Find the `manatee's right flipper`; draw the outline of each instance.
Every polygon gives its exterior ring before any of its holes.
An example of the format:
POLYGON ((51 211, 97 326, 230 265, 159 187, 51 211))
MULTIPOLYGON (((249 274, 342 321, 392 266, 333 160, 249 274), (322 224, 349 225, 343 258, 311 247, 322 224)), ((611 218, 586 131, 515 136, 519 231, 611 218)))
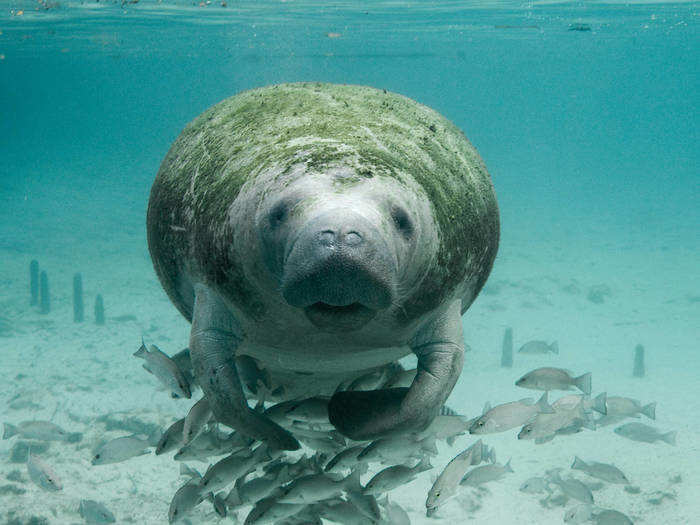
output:
POLYGON ((266 417, 250 408, 247 403, 238 374, 235 361, 235 351, 241 340, 240 330, 225 305, 217 295, 204 285, 196 285, 195 290, 195 302, 190 339, 190 352, 194 374, 206 397, 217 420, 249 437, 263 441, 273 448, 283 450, 296 450, 300 448, 298 441, 287 431, 266 417))

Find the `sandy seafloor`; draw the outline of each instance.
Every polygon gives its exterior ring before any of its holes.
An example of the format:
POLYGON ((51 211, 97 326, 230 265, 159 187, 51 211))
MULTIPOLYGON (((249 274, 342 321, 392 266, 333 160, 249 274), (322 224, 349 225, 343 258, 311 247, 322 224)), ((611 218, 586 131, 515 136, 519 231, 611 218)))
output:
MULTIPOLYGON (((522 481, 557 466, 585 480, 583 473, 568 471, 574 457, 616 464, 642 492, 630 495, 619 485, 607 485, 594 493, 598 506, 622 510, 640 524, 700 524, 700 389, 698 248, 690 224, 685 231, 675 219, 652 228, 643 224, 615 226, 609 217, 583 222, 569 216, 566 224, 523 219, 504 209, 501 249, 487 287, 464 317, 465 338, 472 350, 466 357, 463 374, 447 405, 467 416, 477 415, 487 400, 493 404, 538 394, 515 387, 513 383, 522 373, 545 364, 593 374, 593 391, 659 402, 654 427, 678 432, 677 445, 638 443, 613 434, 613 426, 563 437, 542 445, 516 440, 517 430, 483 437, 486 443, 495 447, 500 462, 512 457, 514 473, 480 491, 465 489, 432 519, 425 517, 424 501, 433 476, 457 453, 476 440, 470 436, 459 437, 453 449, 442 442, 432 470, 392 493, 392 499, 407 509, 413 523, 561 524, 565 508, 544 509, 538 497, 518 491, 522 481), (560 356, 516 356, 512 370, 499 368, 501 342, 505 326, 513 327, 516 348, 529 339, 558 340, 560 356), (631 377, 633 349, 640 342, 647 348, 647 377, 640 379, 631 377), (585 298, 590 285, 609 285, 611 294, 602 305, 585 298)), ((2 314, 11 319, 11 327, 0 339, 0 421, 13 423, 33 419, 47 419, 85 436, 79 444, 54 442, 43 456, 63 481, 63 491, 47 492, 28 481, 25 465, 9 462, 8 454, 17 437, 0 441, 0 488, 11 483, 5 477, 19 469, 23 482, 13 484, 27 491, 22 495, 0 494, 0 524, 15 518, 45 517, 49 523, 82 523, 76 509, 81 497, 101 501, 115 514, 118 523, 165 524, 171 496, 183 481, 171 456, 146 455, 108 466, 91 466, 91 449, 98 439, 128 434, 122 431, 104 432, 104 426, 92 421, 100 415, 135 416, 164 427, 185 414, 192 401, 171 399, 132 355, 143 338, 171 354, 187 346, 188 325, 169 302, 155 276, 147 250, 143 222, 145 200, 116 213, 120 224, 103 224, 93 217, 35 218, 33 232, 13 227, 2 246, 0 288, 2 314), (49 274, 52 297, 52 313, 43 316, 29 306, 28 264, 35 257, 49 274), (72 323, 71 282, 75 271, 82 272, 86 298, 86 323, 72 323), (107 325, 97 327, 92 320, 92 299, 97 292, 105 297, 107 325), (20 393, 41 407, 33 410, 11 410, 7 400, 20 393)), ((14 203, 18 221, 45 200, 60 198, 60 187, 33 194, 26 204, 14 203)), ((232 523, 231 518, 219 519, 207 501, 197 508, 192 523, 232 523)), ((191 462, 202 471, 207 465, 191 462)))

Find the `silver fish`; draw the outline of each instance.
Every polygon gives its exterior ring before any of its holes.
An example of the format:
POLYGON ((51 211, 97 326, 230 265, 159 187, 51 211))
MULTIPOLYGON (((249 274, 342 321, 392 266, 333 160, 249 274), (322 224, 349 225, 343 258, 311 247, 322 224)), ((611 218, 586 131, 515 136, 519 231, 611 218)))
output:
POLYGON ((333 522, 345 525, 371 525, 377 522, 360 513, 352 503, 344 501, 334 501, 332 502, 323 502, 319 504, 318 511, 321 516, 333 522))
POLYGON ((484 409, 483 415, 474 421, 469 430, 470 434, 482 434, 502 432, 523 425, 534 418, 538 413, 554 413, 554 409, 549 404, 547 400, 547 392, 544 392, 540 399, 535 404, 531 398, 522 399, 518 401, 501 404, 492 408, 487 405, 484 409))
POLYGON ((113 439, 100 446, 92 458, 92 465, 101 465, 121 462, 131 458, 149 453, 149 445, 147 441, 133 436, 126 436, 113 439))
POLYGON ((259 525, 272 524, 301 512, 308 505, 304 503, 300 504, 284 503, 279 502, 277 498, 271 497, 256 502, 244 521, 244 525, 259 525))
POLYGON ((568 371, 562 369, 549 367, 542 367, 529 372, 516 381, 516 386, 537 390, 572 390, 574 386, 586 394, 591 394, 591 373, 587 373, 577 377, 572 377, 568 371))
POLYGON ((524 440, 529 439, 543 439, 552 438, 556 432, 573 424, 578 420, 587 422, 589 418, 584 411, 581 402, 575 408, 569 409, 557 409, 553 414, 545 413, 541 413, 537 414, 534 420, 524 425, 518 435, 518 439, 524 440))
POLYGON ((645 415, 649 419, 655 420, 656 401, 643 406, 638 400, 617 396, 608 396, 606 401, 607 415, 614 416, 637 417, 641 414, 645 415))
POLYGON ((3 439, 8 439, 14 435, 18 435, 26 439, 32 439, 44 441, 53 441, 76 442, 82 438, 82 434, 78 433, 70 433, 50 421, 25 421, 20 423, 16 426, 8 423, 4 423, 4 428, 3 439))
POLYGON ((360 454, 358 454, 357 459, 367 462, 385 462, 389 463, 404 462, 411 459, 420 459, 425 455, 436 455, 437 451, 434 440, 427 438, 421 441, 413 440, 405 436, 397 436, 399 437, 383 438, 377 439, 366 446, 360 454))
POLYGON ((607 415, 607 408, 606 404, 607 400, 607 394, 604 392, 592 399, 585 395, 573 394, 561 397, 551 405, 555 410, 561 408, 573 408, 581 402, 585 411, 593 410, 603 415, 607 415))
POLYGON ((181 446, 183 442, 183 432, 185 419, 183 418, 173 423, 161 436, 156 446, 155 453, 157 455, 161 455, 181 446))
POLYGON ((241 476, 255 469, 257 464, 270 459, 266 446, 260 446, 253 451, 243 450, 241 452, 232 454, 214 464, 209 466, 202 478, 199 484, 202 491, 217 491, 223 488, 241 476))
POLYGON ((226 498, 227 504, 232 507, 247 504, 253 504, 258 501, 272 495, 274 491, 281 487, 291 479, 289 475, 289 465, 285 465, 273 476, 265 476, 254 478, 245 482, 243 477, 238 479, 226 498))
POLYGON ((326 472, 338 472, 347 469, 354 469, 360 467, 366 463, 363 459, 358 459, 358 455, 366 448, 362 446, 354 446, 343 450, 337 454, 325 465, 324 470, 326 472))
POLYGON ((198 435, 202 432, 205 426, 212 416, 212 412, 208 400, 204 397, 203 397, 191 407, 183 423, 183 436, 182 441, 184 445, 189 444, 198 435))
POLYGON ((451 498, 457 493, 457 488, 470 466, 479 464, 482 460, 483 452, 483 443, 481 439, 456 456, 447 464, 430 489, 425 503, 427 516, 429 517, 436 511, 439 506, 443 504, 451 498))
POLYGON ((60 491, 63 487, 62 483, 51 467, 38 457, 34 456, 30 452, 27 459, 27 469, 30 479, 38 486, 43 489, 51 491, 60 491))
POLYGON ((595 525, 633 525, 632 520, 627 515, 615 510, 607 509, 594 514, 594 521, 595 525))
POLYGON ((336 476, 323 473, 311 474, 295 479, 291 484, 284 488, 284 495, 277 500, 281 503, 292 503, 297 504, 304 503, 308 504, 332 498, 340 495, 348 488, 358 483, 359 472, 355 471, 345 478, 339 478, 336 476))
POLYGON ((300 420, 309 423, 319 422, 320 423, 328 423, 328 405, 330 398, 319 396, 306 399, 292 403, 286 413, 287 418, 291 418, 295 420, 300 420))
POLYGON ((185 519, 188 514, 200 503, 204 500, 204 496, 202 496, 199 485, 194 481, 189 481, 176 491, 171 501, 168 513, 169 524, 173 524, 185 519))
POLYGON ((439 415, 434 418, 432 422, 427 428, 416 435, 416 439, 423 440, 427 438, 436 439, 442 439, 447 441, 448 445, 452 446, 458 436, 466 434, 473 423, 476 419, 467 419, 466 417, 458 415, 439 415))
POLYGON ((464 485, 476 487, 487 482, 496 481, 504 477, 506 473, 512 473, 513 471, 509 461, 504 465, 502 465, 497 463, 479 466, 470 471, 464 476, 460 482, 460 485, 464 485))
POLYGON ((399 504, 390 501, 386 496, 381 504, 384 508, 386 515, 387 521, 381 523, 387 523, 391 525, 411 525, 410 519, 407 513, 399 504))
POLYGON ((149 350, 142 339, 142 345, 133 355, 144 360, 143 368, 156 377, 166 389, 168 389, 175 397, 191 398, 191 388, 185 376, 172 359, 155 345, 151 345, 149 350))
POLYGON ((585 503, 594 504, 594 499, 591 490, 582 482, 574 478, 562 479, 558 471, 560 469, 554 469, 548 478, 550 482, 558 486, 565 495, 569 497, 585 503))
POLYGON ((531 354, 546 354, 548 353, 559 354, 559 349, 557 341, 555 341, 549 344, 544 341, 538 340, 534 340, 526 343, 519 348, 518 353, 531 354))
POLYGON ((537 494, 546 492, 550 492, 549 485, 546 479, 542 477, 531 477, 521 484, 519 490, 526 493, 533 494, 537 494))
POLYGON ((415 479, 419 473, 433 468, 426 458, 422 458, 416 466, 412 467, 408 467, 404 465, 395 465, 384 469, 376 474, 365 486, 363 493, 367 495, 375 495, 384 493, 409 482, 415 479))
POLYGON ((632 422, 623 425, 614 429, 614 433, 635 441, 651 443, 658 441, 663 441, 671 445, 676 445, 676 432, 672 431, 664 433, 660 432, 656 429, 642 423, 632 422))
POLYGON ((579 524, 588 522, 592 520, 595 507, 593 504, 585 503, 576 506, 566 512, 563 519, 565 523, 579 524))
POLYGON ((586 462, 576 456, 570 469, 580 470, 593 477, 615 484, 629 484, 629 481, 621 470, 610 464, 595 462, 586 462))
POLYGON ((79 515, 89 524, 107 524, 116 522, 115 516, 102 504, 93 500, 81 499, 79 506, 79 515))

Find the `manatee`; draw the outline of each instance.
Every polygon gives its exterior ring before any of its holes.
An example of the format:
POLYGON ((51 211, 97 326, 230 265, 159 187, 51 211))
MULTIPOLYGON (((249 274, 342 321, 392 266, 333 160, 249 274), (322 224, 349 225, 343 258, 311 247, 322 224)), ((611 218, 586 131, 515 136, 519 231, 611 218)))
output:
POLYGON ((455 125, 433 110, 399 94, 364 86, 291 82, 244 91, 206 110, 185 127, 165 156, 152 187, 147 212, 148 245, 156 273, 171 301, 191 324, 189 346, 193 372, 217 420, 243 434, 283 450, 294 450, 300 445, 288 431, 247 404, 252 395, 236 363, 243 355, 253 359, 271 383, 265 401, 293 399, 332 395, 328 407, 329 422, 350 439, 367 440, 426 428, 442 407, 462 371, 464 347, 461 316, 477 297, 491 270, 499 242, 499 213, 492 182, 480 155, 455 125), (417 373, 410 387, 344 391, 337 387, 389 365, 412 352, 417 356, 417 373))

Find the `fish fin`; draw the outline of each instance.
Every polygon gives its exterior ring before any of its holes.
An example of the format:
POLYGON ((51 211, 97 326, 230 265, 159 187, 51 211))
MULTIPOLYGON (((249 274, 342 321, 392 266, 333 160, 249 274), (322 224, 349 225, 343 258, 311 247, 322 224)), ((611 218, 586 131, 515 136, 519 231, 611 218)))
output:
POLYGON ((455 441, 457 436, 451 436, 446 439, 447 444, 451 447, 454 446, 455 441))
POLYGON ((591 408, 596 411, 603 415, 607 415, 607 393, 603 392, 595 397, 592 404, 591 408))
POLYGON ((8 439, 13 436, 18 434, 19 432, 19 428, 14 425, 5 422, 4 427, 3 440, 8 439))
MULTIPOLYGON (((144 363, 143 365, 142 363, 142 368, 148 372, 149 373, 153 374, 152 370, 150 369, 146 363, 144 363)), ((164 388, 162 386, 160 389, 164 390, 164 388)))
POLYGON ((652 402, 644 406, 640 411, 643 414, 647 417, 652 420, 655 420, 655 416, 656 402, 652 402))
POLYGON ((423 456, 419 462, 414 469, 417 472, 421 472, 432 469, 433 467, 430 462, 428 458, 424 457, 423 456))
POLYGON ((133 354, 133 356, 141 358, 145 358, 148 352, 147 348, 144 341, 143 336, 142 339, 142 343, 138 350, 133 354))
POLYGON ((484 405, 482 412, 482 415, 487 413, 492 408, 490 402, 487 401, 484 405))
POLYGON ((504 469, 508 472, 514 473, 512 472, 514 472, 512 468, 511 463, 512 458, 509 458, 509 459, 504 466, 504 469))
POLYGON ((438 452, 435 439, 427 438, 421 442, 421 449, 427 453, 437 456, 438 452))
POLYGON ((553 353, 558 355, 559 353, 559 348, 558 343, 557 341, 553 341, 549 347, 550 351, 553 353))
POLYGON ((553 413, 555 412, 551 405, 549 404, 548 399, 548 393, 549 392, 545 391, 537 402, 536 404, 540 413, 553 413))
POLYGON ((662 435, 662 439, 667 443, 671 445, 676 445, 676 439, 677 433, 676 431, 672 431, 662 435))
POLYGON ((570 468, 572 469, 583 470, 587 467, 587 464, 577 456, 575 456, 574 460, 570 468))
POLYGON ((597 429, 596 424, 594 420, 588 417, 586 417, 581 419, 583 427, 594 431, 597 429))
POLYGON ((578 388, 583 392, 588 395, 590 395, 592 387, 592 373, 588 372, 574 379, 574 382, 577 388, 578 388))

